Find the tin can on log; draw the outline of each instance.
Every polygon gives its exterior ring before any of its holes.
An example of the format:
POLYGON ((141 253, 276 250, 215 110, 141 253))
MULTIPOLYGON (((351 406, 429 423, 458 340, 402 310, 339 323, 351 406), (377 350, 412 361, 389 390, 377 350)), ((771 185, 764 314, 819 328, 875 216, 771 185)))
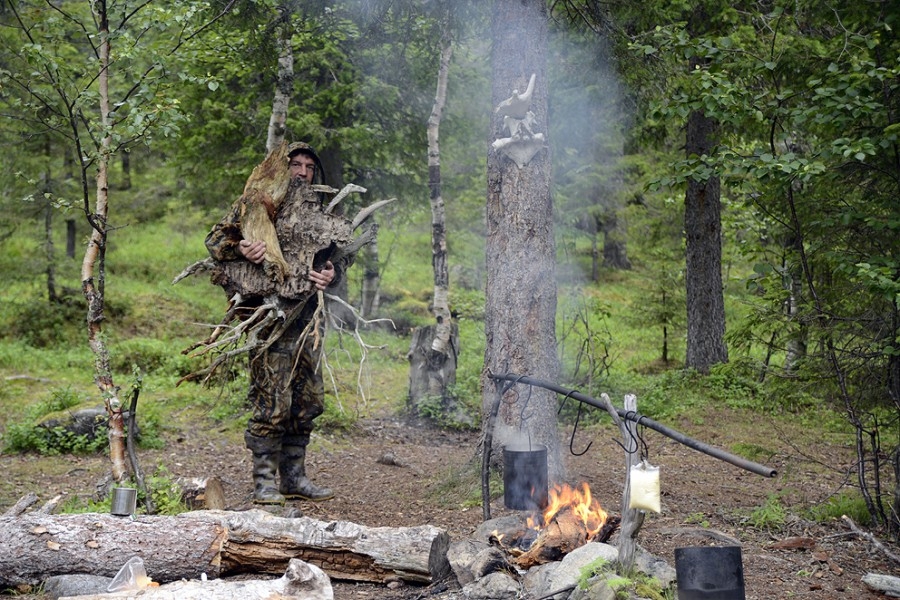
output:
POLYGON ((111 500, 111 514, 118 516, 129 516, 133 515, 136 509, 137 491, 135 488, 118 487, 112 489, 111 500))

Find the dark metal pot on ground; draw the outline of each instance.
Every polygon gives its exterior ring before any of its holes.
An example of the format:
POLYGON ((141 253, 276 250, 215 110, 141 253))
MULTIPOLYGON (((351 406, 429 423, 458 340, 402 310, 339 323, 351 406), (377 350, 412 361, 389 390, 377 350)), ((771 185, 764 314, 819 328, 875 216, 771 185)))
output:
POLYGON ((688 547, 675 549, 675 563, 678 600, 745 600, 745 593, 741 549, 737 546, 725 547, 688 547))
POLYGON ((504 467, 503 475, 504 483, 504 503, 507 508, 515 510, 542 510, 548 503, 548 476, 547 447, 540 445, 516 444, 503 447, 504 467))

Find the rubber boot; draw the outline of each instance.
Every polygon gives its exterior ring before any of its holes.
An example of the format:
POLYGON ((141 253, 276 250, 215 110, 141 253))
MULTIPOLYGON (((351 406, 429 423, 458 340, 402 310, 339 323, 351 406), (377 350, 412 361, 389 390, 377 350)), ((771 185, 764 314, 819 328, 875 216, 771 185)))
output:
POLYGON ((279 464, 280 480, 280 493, 287 499, 300 499, 312 501, 321 501, 331 499, 334 495, 331 489, 315 485, 306 477, 305 461, 307 440, 300 440, 293 438, 283 438, 279 464))
POLYGON ((255 436, 245 432, 245 441, 247 448, 251 450, 253 462, 253 474, 254 490, 252 499, 254 503, 268 505, 284 505, 285 497, 279 493, 276 484, 276 472, 279 462, 279 457, 281 453, 280 440, 255 436))

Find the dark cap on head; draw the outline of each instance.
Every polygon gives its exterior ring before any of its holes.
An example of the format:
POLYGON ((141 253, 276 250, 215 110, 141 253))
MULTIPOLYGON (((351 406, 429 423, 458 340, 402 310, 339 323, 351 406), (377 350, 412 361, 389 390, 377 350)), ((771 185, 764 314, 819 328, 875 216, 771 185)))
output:
POLYGON ((323 166, 321 160, 315 150, 307 142, 298 141, 290 143, 287 150, 288 159, 298 154, 303 154, 309 156, 314 160, 316 167, 316 171, 313 182, 317 184, 325 184, 325 175, 323 166))

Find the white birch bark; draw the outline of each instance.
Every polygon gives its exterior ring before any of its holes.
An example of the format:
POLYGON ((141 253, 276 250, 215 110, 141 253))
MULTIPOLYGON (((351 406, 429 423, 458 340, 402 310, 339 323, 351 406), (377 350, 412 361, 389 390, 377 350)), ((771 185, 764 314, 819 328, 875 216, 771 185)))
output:
POLYGON ((114 383, 109 363, 109 354, 102 333, 102 326, 104 302, 104 260, 107 236, 108 208, 108 171, 112 143, 110 118, 109 75, 111 45, 106 1, 101 0, 93 5, 99 27, 99 53, 100 69, 98 79, 99 103, 102 131, 99 150, 96 186, 96 206, 89 219, 92 226, 92 232, 83 260, 81 273, 82 289, 88 304, 87 322, 89 343, 95 358, 95 380, 103 396, 109 417, 110 458, 113 478, 121 482, 126 476, 124 423, 119 389, 114 383), (95 281, 94 269, 98 260, 100 265, 99 281, 95 281))
POLYGON ((452 42, 445 22, 441 48, 441 55, 435 100, 427 127, 430 200, 432 215, 432 244, 434 280, 433 312, 436 320, 435 333, 432 343, 432 350, 444 355, 448 354, 451 334, 451 318, 448 299, 449 287, 449 276, 447 262, 447 245, 445 223, 444 202, 442 197, 439 140, 439 129, 446 98, 449 67, 452 54, 452 42))
POLYGON ((282 22, 279 27, 279 47, 278 70, 273 101, 273 106, 268 128, 266 149, 267 153, 278 147, 285 140, 286 128, 286 121, 294 79, 292 39, 292 32, 289 12, 285 6, 282 22))

